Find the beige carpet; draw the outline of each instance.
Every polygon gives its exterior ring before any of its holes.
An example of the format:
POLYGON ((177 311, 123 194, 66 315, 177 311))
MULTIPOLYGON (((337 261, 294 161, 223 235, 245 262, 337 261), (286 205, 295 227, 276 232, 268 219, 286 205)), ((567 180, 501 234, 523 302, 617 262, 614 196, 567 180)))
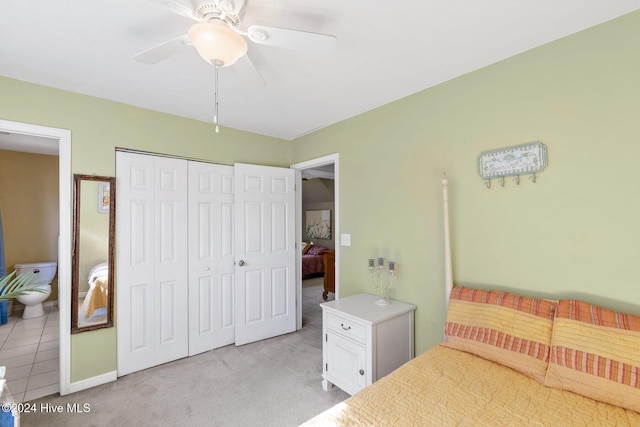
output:
POLYGON ((33 402, 39 408, 45 404, 65 406, 65 413, 21 414, 21 426, 82 426, 296 426, 349 396, 337 387, 325 393, 321 387, 322 361, 322 325, 320 304, 322 300, 322 278, 303 281, 303 328, 297 332, 240 347, 229 346, 125 376, 114 382, 63 397, 58 395, 46 397, 33 402), (89 404, 91 411, 83 413, 66 413, 67 403, 89 404))

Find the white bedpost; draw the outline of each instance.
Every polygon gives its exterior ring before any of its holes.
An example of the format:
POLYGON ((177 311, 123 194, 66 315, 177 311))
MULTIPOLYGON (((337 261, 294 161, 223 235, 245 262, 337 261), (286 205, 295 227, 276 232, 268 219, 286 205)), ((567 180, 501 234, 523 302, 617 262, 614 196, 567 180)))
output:
POLYGON ((443 176, 442 181, 443 204, 444 230, 444 241, 445 263, 445 294, 446 308, 448 309, 450 294, 453 288, 453 277, 452 268, 451 249, 450 236, 449 221, 448 198, 448 180, 445 173, 443 176))

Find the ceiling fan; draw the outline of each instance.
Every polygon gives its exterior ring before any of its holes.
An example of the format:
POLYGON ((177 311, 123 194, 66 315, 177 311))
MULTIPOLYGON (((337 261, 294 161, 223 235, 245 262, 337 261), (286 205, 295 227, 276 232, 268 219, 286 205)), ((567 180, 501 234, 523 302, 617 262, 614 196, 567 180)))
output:
POLYGON ((260 87, 265 85, 264 80, 247 55, 247 44, 244 37, 257 44, 268 45, 319 54, 330 54, 336 47, 336 36, 261 25, 251 25, 245 30, 240 29, 241 21, 240 17, 246 0, 191 0, 191 8, 175 0, 152 0, 162 3, 176 14, 190 18, 197 22, 189 27, 187 34, 175 38, 135 55, 134 59, 147 64, 154 64, 176 53, 185 45, 192 44, 204 60, 215 67, 215 91, 214 116, 215 132, 219 133, 218 122, 218 69, 236 64, 235 69, 250 86, 260 87))
POLYGON ((241 15, 244 11, 245 0, 191 0, 191 7, 174 0, 152 0, 163 4, 176 14, 190 18, 197 22, 190 27, 188 33, 165 42, 135 55, 134 59, 144 63, 154 64, 176 53, 186 45, 193 44, 206 62, 223 67, 229 66, 246 55, 247 46, 245 37, 254 43, 285 48, 317 54, 330 54, 336 47, 336 36, 261 25, 252 25, 245 29, 241 29, 241 15))

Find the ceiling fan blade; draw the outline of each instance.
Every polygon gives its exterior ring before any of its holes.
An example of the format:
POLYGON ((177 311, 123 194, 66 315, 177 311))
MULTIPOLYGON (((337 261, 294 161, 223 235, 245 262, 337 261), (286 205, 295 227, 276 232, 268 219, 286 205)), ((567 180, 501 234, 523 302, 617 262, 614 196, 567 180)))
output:
POLYGON ((255 65, 248 55, 243 55, 231 68, 239 77, 245 87, 252 89, 262 89, 266 84, 265 80, 257 69, 255 65))
POLYGON ((182 35, 135 55, 133 59, 146 64, 155 64, 173 55, 181 50, 185 46, 190 44, 187 35, 182 35))
POLYGON ((248 28, 248 36, 251 41, 260 44, 280 47, 317 54, 326 55, 332 53, 335 49, 337 41, 336 36, 273 27, 258 25, 253 25, 248 28))

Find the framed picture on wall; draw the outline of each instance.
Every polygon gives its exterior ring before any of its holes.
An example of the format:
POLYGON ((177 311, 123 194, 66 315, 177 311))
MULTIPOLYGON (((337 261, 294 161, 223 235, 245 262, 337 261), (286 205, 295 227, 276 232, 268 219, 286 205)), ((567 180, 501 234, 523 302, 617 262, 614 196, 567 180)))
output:
POLYGON ((98 212, 103 213, 108 213, 110 205, 110 187, 108 182, 99 182, 98 193, 98 212))
POLYGON ((316 239, 331 240, 331 210, 308 210, 306 213, 306 239, 316 239))

